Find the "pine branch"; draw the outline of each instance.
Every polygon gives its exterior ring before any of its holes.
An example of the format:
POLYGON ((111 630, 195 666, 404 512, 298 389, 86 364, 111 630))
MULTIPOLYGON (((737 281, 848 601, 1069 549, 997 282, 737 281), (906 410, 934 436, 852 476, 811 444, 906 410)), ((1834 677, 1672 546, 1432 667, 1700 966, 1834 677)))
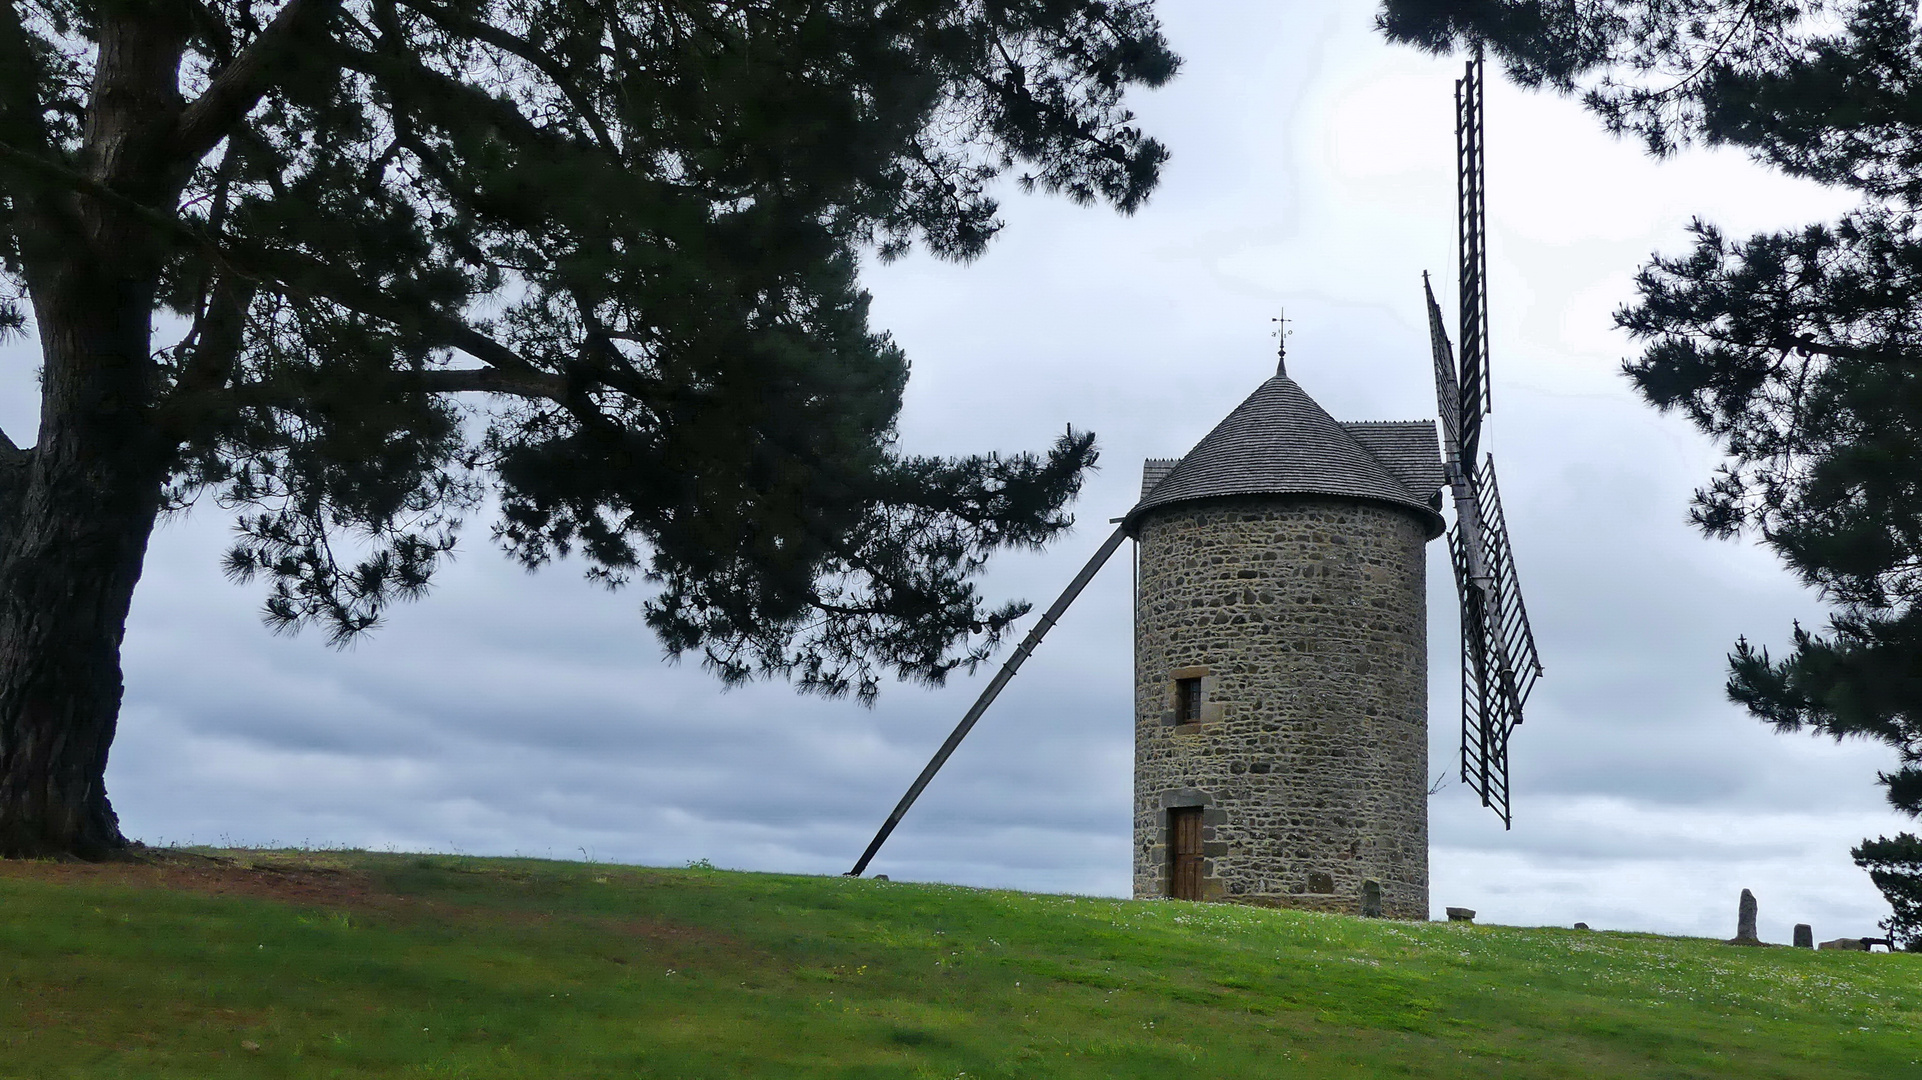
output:
POLYGON ((476 369, 442 369, 404 373, 405 381, 421 391, 443 393, 468 392, 500 393, 563 402, 567 397, 568 384, 564 377, 543 372, 509 372, 494 368, 476 369))
POLYGON ((33 451, 16 446, 4 431, 0 431, 0 561, 7 557, 14 518, 29 481, 33 451))
POLYGON ((369 285, 353 273, 343 273, 326 263, 291 250, 216 245, 226 263, 262 284, 273 284, 290 296, 329 301, 354 312, 376 318, 418 335, 424 344, 455 349, 500 370, 532 381, 551 376, 510 348, 474 328, 463 319, 428 308, 411 305, 369 285))
POLYGON ((13 0, 0 1, 0 64, 12 72, 12 77, 0 82, 0 86, 11 92, 0 96, 0 134, 42 152, 51 152, 55 141, 44 116, 46 105, 37 89, 47 84, 46 73, 29 45, 30 37, 13 0))
MULTIPOLYGON (((291 408, 313 397, 312 385, 300 380, 267 380, 198 390, 173 396, 160 409, 161 420, 184 439, 196 422, 243 408, 291 408)), ((542 372, 512 373, 492 368, 387 372, 397 389, 425 393, 475 392, 505 394, 567 403, 567 382, 563 377, 542 372)))
POLYGON ((324 26, 340 8, 342 0, 290 0, 229 65, 222 68, 204 92, 181 112, 173 137, 175 168, 189 169, 224 139, 246 114, 296 66, 291 60, 303 36, 324 26))
POLYGON ((287 295, 330 301, 355 312, 377 318, 420 334, 426 344, 457 349, 500 370, 519 376, 524 386, 547 386, 540 380, 554 378, 511 349, 473 328, 462 319, 400 301, 348 273, 342 273, 319 260, 285 249, 254 248, 238 244, 221 244, 183 220, 149 208, 98 181, 0 142, 0 160, 9 160, 42 178, 50 178, 137 215, 147 226, 203 251, 219 268, 256 285, 276 285, 287 295))
MULTIPOLYGON (((47 85, 47 77, 28 43, 30 39, 14 0, 0 0, 0 66, 15 75, 0 85, 9 85, 15 92, 0 97, 0 142, 17 142, 35 155, 51 157, 60 153, 44 116, 44 102, 34 88, 47 85)), ((42 277, 46 259, 62 246, 62 240, 79 229, 71 210, 38 185, 6 185, 18 217, 11 225, 30 289, 42 277)))
MULTIPOLYGON (((566 399, 567 383, 563 377, 542 372, 529 373, 511 373, 492 368, 474 369, 437 369, 418 371, 400 371, 388 373, 397 385, 409 390, 433 393, 486 392, 558 401, 566 399)), ((264 380, 259 382, 243 383, 194 397, 199 402, 219 401, 233 406, 268 406, 295 403, 312 395, 310 385, 284 380, 264 380)))
POLYGON ((13 0, 0 4, 0 61, 19 74, 1 84, 14 92, 0 98, 0 124, 14 139, 27 134, 34 146, 44 147, 51 144, 43 113, 44 104, 33 90, 46 82, 28 43, 30 39, 13 0))
POLYGON ((581 94, 577 78, 556 63, 552 55, 529 42, 496 26, 423 0, 397 0, 401 5, 423 16, 444 30, 491 44, 525 61, 548 77, 556 89, 567 98, 602 149, 612 158, 620 160, 620 149, 600 117, 581 94))
MULTIPOLYGON (((1808 334, 1786 332, 1773 335, 1770 342, 1772 348, 1786 351, 1790 350, 1844 360, 1897 361, 1905 359, 1904 354, 1885 348, 1860 347, 1831 343, 1825 343, 1808 334)), ((1799 401, 1802 388, 1798 386, 1795 396, 1799 401)))
POLYGON ((209 297, 188 335, 192 348, 181 374, 178 386, 184 390, 214 389, 226 384, 245 340, 246 314, 257 290, 251 283, 231 281, 221 276, 209 292, 209 297))

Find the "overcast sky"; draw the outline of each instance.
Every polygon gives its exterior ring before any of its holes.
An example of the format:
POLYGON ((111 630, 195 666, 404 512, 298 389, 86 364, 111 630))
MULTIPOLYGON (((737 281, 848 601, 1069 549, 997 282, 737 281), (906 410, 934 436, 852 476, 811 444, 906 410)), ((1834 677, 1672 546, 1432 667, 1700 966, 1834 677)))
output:
MULTIPOLYGON (((1820 621, 1822 606, 1759 548, 1704 539, 1686 524, 1686 502, 1718 457, 1685 423, 1640 404, 1617 371, 1634 348, 1610 321, 1650 252, 1680 250, 1689 217, 1703 215, 1736 235, 1834 217, 1847 197, 1769 174, 1728 153, 1650 162, 1568 101, 1523 93, 1492 76, 1487 113, 1494 414, 1485 441, 1498 459, 1524 593, 1547 670, 1513 746, 1516 824, 1509 832, 1456 781, 1432 799, 1432 904, 1475 907, 1483 920, 1731 936, 1741 888, 1757 893, 1764 939, 1787 941, 1793 922, 1812 922, 1819 938, 1866 933, 1887 910, 1847 848, 1906 826, 1873 783, 1889 749, 1775 734, 1723 699, 1724 655, 1739 634, 1779 647, 1796 619, 1820 621)), ((126 698, 107 782, 126 833, 151 843, 350 846, 822 873, 844 871, 992 671, 936 691, 889 685, 872 711, 764 685, 726 693, 694 665, 671 666, 637 617, 638 596, 603 592, 567 563, 530 577, 500 557, 477 522, 426 602, 400 608, 369 641, 337 653, 316 633, 277 638, 259 624, 260 588, 229 585, 217 570, 230 522, 210 505, 156 534, 125 642, 126 698)), ((1046 553, 1003 557, 985 589, 1047 605, 1134 501, 1142 457, 1180 455, 1274 370, 1270 318, 1287 309, 1290 374, 1339 420, 1405 420, 1435 415, 1420 272, 1454 290, 1452 82, 1461 65, 1389 46, 1372 33, 1370 5, 1162 0, 1165 29, 1186 62, 1182 76, 1135 107, 1174 154, 1154 199, 1134 217, 1009 192, 1004 235, 969 267, 916 258, 867 270, 876 324, 893 332, 915 362, 901 429, 907 450, 940 453, 1040 449, 1068 423, 1098 432, 1104 465, 1081 499, 1077 532, 1046 553)), ((1125 896, 1130 885, 1131 649, 1127 562, 1118 557, 1069 613, 918 804, 870 869, 897 878, 1125 896)), ((1457 721, 1455 602, 1443 547, 1430 546, 1432 772, 1452 769, 1457 721)), ((22 438, 35 426, 34 350, 15 344, 0 369, 0 425, 22 438)))

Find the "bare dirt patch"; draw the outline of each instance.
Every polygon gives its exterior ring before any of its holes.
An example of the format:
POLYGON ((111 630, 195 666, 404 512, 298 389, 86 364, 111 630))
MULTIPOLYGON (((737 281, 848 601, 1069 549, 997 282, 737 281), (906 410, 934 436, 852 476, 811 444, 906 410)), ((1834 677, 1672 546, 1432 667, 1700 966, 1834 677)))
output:
POLYGON ((655 919, 639 918, 611 919, 594 919, 594 924, 620 937, 638 939, 665 945, 704 946, 733 950, 745 950, 748 946, 735 936, 710 928, 655 919))
POLYGON ((219 896, 241 896, 307 905, 363 909, 405 906, 414 902, 381 889, 369 874, 355 869, 298 862, 290 858, 215 856, 183 851, 149 850, 131 852, 127 859, 102 863, 0 859, 0 878, 47 881, 65 884, 167 889, 219 896))
MULTIPOLYGON (((547 926, 559 921, 595 926, 614 940, 634 941, 671 954, 743 950, 743 942, 719 930, 652 917, 607 918, 491 904, 469 904, 392 892, 372 873, 321 852, 224 852, 216 854, 174 849, 135 848, 124 859, 94 863, 74 861, 0 859, 0 878, 44 881, 62 884, 173 890, 211 896, 238 896, 300 905, 404 916, 430 915, 436 918, 477 918, 496 924, 547 926)), ((515 881, 516 874, 494 874, 498 879, 515 881)))

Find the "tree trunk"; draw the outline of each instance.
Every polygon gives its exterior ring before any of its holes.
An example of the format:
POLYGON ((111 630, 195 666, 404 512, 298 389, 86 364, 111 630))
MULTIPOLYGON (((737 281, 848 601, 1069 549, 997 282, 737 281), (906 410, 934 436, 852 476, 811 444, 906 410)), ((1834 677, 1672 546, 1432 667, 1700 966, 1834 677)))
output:
MULTIPOLYGON (((124 410, 106 402, 67 423, 43 423, 41 444, 32 456, 26 489, 9 515, 10 550, 0 561, 0 857, 65 855, 96 859, 125 846, 104 791, 104 773, 122 695, 120 652, 125 623, 160 501, 161 479, 141 423, 125 423, 124 410)), ((49 338, 49 354, 61 343, 49 338)))
POLYGON ((177 86, 183 32, 173 8, 136 2, 108 8, 101 21, 92 96, 78 162, 87 178, 112 195, 25 188, 10 191, 21 210, 21 253, 43 355, 40 427, 32 450, 12 453, 0 502, 0 856, 108 856, 127 846, 105 792, 104 775, 122 696, 120 650, 126 620, 159 506, 171 455, 152 418, 159 373, 150 352, 152 314, 166 244, 146 217, 172 211, 180 183, 167 149, 182 107, 177 86))
POLYGON ((104 775, 122 696, 120 649, 131 600, 160 503, 165 466, 149 417, 152 375, 146 342, 152 290, 137 281, 103 281, 92 275, 74 275, 34 301, 46 361, 41 436, 28 465, 26 488, 8 511, 7 550, 0 554, 0 857, 107 856, 126 846, 105 792, 104 775))

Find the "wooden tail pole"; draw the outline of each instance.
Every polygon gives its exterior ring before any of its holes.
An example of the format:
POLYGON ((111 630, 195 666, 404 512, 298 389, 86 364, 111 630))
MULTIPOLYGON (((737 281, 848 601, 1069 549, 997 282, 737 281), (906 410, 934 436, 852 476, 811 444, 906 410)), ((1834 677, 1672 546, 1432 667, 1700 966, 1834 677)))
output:
POLYGON ((1124 525, 1117 528, 1053 604, 1039 619, 907 791, 854 866, 845 876, 860 876, 911 806, 1042 639, 1126 538, 1126 529, 1124 525))

